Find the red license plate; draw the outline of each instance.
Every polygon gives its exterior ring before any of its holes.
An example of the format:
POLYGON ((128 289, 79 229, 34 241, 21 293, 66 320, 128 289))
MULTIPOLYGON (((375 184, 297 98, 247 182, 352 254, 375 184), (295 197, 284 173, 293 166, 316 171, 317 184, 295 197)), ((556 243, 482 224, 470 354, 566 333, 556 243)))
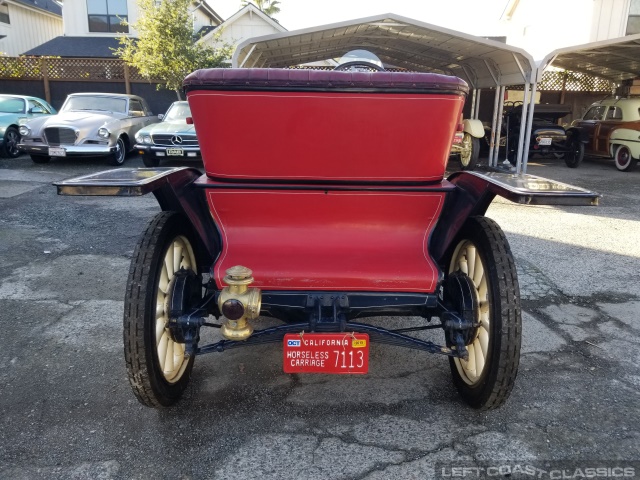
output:
POLYGON ((364 374, 368 373, 369 355, 369 334, 357 333, 342 333, 306 333, 286 334, 283 343, 283 368, 285 373, 316 373, 339 374, 364 374))

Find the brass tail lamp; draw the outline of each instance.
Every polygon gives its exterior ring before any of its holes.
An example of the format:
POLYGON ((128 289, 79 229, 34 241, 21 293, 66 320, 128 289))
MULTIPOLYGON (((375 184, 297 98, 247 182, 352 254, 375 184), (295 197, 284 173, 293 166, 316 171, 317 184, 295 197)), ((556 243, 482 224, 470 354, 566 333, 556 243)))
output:
POLYGON ((227 285, 220 293, 218 300, 218 308, 227 319, 221 328, 222 335, 228 340, 245 340, 253 333, 253 329, 247 321, 257 318, 260 312, 261 304, 261 289, 248 287, 253 283, 252 270, 239 265, 228 269, 223 281, 227 285))

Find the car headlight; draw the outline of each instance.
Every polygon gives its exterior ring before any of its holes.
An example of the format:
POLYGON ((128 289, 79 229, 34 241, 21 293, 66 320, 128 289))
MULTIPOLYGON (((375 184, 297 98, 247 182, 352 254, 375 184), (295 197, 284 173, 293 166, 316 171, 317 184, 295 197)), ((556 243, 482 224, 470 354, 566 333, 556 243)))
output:
POLYGON ((30 133, 30 128, 25 125, 21 125, 19 128, 19 134, 24 137, 24 136, 28 136, 30 133))
POLYGON ((143 143, 143 136, 138 133, 136 133, 135 138, 136 142, 139 143, 143 143))
POLYGON ((153 143, 152 140, 151 136, 147 135, 145 135, 143 139, 145 141, 143 142, 149 144, 153 143))
POLYGON ((103 127, 98 130, 98 136, 102 137, 103 138, 107 138, 111 135, 110 134, 109 130, 103 127))

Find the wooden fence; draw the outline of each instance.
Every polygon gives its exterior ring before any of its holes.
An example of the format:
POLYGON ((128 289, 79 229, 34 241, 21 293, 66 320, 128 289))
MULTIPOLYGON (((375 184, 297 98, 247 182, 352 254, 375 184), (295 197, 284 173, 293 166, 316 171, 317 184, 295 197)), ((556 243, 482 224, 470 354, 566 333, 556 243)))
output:
POLYGON ((118 59, 74 58, 40 57, 0 57, 0 80, 21 80, 42 82, 46 101, 51 102, 51 82, 81 82, 124 83, 126 93, 131 93, 131 83, 160 83, 160 81, 150 81, 141 77, 137 69, 128 65, 123 61, 118 59))

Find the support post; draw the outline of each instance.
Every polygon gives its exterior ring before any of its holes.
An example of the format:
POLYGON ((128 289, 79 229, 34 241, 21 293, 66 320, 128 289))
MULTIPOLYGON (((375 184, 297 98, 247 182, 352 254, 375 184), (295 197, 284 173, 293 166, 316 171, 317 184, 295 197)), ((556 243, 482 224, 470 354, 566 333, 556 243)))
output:
POLYGON ((475 116, 472 118, 477 119, 479 118, 479 112, 481 93, 482 89, 477 89, 476 103, 475 108, 475 116))
POLYGON ((518 147, 516 155, 516 173, 520 172, 523 155, 528 155, 528 152, 523 152, 523 147, 525 131, 525 128, 523 128, 526 124, 528 102, 529 96, 529 84, 528 82, 524 84, 524 93, 521 116, 520 123, 520 131, 518 139, 518 147))
POLYGON ((51 96, 49 79, 48 72, 48 63, 47 58, 41 56, 40 61, 40 68, 43 81, 44 91, 45 95, 45 99, 50 105, 51 101, 51 96))
MULTIPOLYGON (((524 147, 524 151, 527 152, 529 151, 534 110, 535 106, 535 96, 537 87, 537 83, 533 82, 531 89, 531 98, 528 113, 526 125, 526 129, 524 147)), ((522 168, 518 168, 516 174, 526 174, 528 159, 528 153, 527 156, 523 159, 522 168)))
POLYGON ((126 94, 131 94, 130 73, 130 71, 128 63, 124 62, 124 74, 125 88, 126 94))
POLYGON ((475 117, 476 97, 477 93, 477 89, 473 88, 472 92, 471 101, 471 109, 469 117, 470 119, 474 119, 475 117))
MULTIPOLYGON (((495 90, 494 106, 492 124, 491 129, 490 142, 490 146, 488 162, 489 166, 493 165, 494 150, 496 135, 496 127, 498 111, 499 98, 501 87, 496 85, 495 90)), ((499 141, 499 132, 498 134, 498 143, 499 141)))
POLYGON ((504 101, 506 86, 500 86, 500 96, 498 110, 498 115, 496 131, 497 131, 497 138, 495 146, 494 165, 492 166, 497 167, 498 165, 499 155, 500 141, 501 129, 503 120, 503 116, 502 114, 504 106, 504 101))

